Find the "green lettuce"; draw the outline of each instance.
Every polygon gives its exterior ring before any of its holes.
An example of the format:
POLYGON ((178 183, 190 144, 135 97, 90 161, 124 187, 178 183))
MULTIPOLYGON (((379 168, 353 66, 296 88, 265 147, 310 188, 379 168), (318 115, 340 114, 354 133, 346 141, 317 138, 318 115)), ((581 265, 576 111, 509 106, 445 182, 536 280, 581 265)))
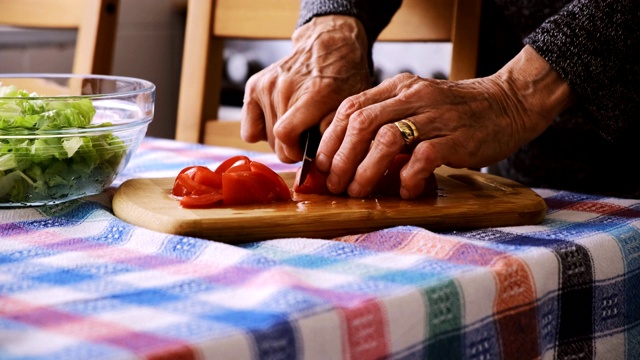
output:
POLYGON ((127 150, 126 144, 116 136, 108 132, 102 132, 98 135, 47 136, 47 131, 67 129, 94 128, 111 125, 109 122, 98 125, 90 124, 96 112, 90 99, 71 98, 66 100, 53 100, 45 98, 38 98, 37 94, 18 89, 14 86, 0 86, 0 204, 15 203, 47 203, 99 192, 113 180, 127 150), (17 138, 12 136, 38 133, 42 135, 17 138))

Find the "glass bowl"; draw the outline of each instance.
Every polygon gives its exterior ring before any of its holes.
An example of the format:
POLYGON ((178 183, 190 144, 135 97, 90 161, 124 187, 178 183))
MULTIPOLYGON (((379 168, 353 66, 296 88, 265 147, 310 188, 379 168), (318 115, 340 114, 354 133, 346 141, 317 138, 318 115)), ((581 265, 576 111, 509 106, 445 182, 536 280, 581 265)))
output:
POLYGON ((153 117, 155 100, 155 85, 146 80, 117 76, 57 74, 0 74, 0 207, 33 206, 58 203, 99 193, 109 186, 126 165, 142 140, 153 117))

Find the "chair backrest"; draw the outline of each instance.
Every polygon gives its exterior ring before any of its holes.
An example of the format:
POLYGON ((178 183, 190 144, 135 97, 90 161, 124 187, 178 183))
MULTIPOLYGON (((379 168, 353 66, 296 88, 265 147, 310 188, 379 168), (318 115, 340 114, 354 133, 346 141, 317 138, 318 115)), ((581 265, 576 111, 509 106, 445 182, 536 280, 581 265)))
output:
POLYGON ((27 28, 76 29, 77 35, 72 72, 78 74, 110 74, 112 67, 119 0, 0 0, 0 24, 18 27, 27 28))
MULTIPOLYGON (((180 141, 199 142, 215 145, 234 146, 252 150, 269 150, 267 143, 245 144, 240 138, 238 121, 215 121, 218 112, 221 86, 223 75, 223 51, 225 39, 290 39, 298 18, 300 0, 189 0, 188 5, 175 139, 180 141)), ((380 36, 379 41, 414 42, 452 42, 452 55, 449 79, 455 80, 474 77, 476 70, 478 38, 481 8, 481 0, 404 0, 400 9, 380 36)))

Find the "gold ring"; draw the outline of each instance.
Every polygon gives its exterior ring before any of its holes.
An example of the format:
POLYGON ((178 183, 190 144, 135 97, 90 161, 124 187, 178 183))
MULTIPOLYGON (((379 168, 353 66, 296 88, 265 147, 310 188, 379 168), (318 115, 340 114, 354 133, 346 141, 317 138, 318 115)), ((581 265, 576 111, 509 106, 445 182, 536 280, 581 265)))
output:
POLYGON ((405 143, 408 145, 410 145, 418 138, 419 134, 418 130, 413 122, 407 119, 403 119, 394 123, 395 125, 400 131, 405 143))

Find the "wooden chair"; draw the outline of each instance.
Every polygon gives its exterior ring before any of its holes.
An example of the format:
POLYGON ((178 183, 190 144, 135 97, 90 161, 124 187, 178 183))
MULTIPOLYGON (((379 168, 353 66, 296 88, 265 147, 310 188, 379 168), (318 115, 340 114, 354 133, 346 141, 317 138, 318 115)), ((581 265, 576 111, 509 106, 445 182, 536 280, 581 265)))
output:
MULTIPOLYGON (((188 7, 175 140, 241 148, 260 151, 271 151, 266 142, 248 144, 241 139, 239 121, 225 121, 215 120, 218 114, 221 84, 223 76, 223 51, 225 39, 290 39, 298 18, 300 0, 189 0, 188 7)), ((482 0, 404 0, 401 8, 381 35, 378 41, 417 42, 452 42, 452 54, 449 79, 455 80, 474 77, 476 71, 478 35, 482 0)))
POLYGON ((110 74, 112 67, 119 0, 0 0, 0 24, 26 28, 77 29, 77 37, 72 72, 76 74, 110 74))

